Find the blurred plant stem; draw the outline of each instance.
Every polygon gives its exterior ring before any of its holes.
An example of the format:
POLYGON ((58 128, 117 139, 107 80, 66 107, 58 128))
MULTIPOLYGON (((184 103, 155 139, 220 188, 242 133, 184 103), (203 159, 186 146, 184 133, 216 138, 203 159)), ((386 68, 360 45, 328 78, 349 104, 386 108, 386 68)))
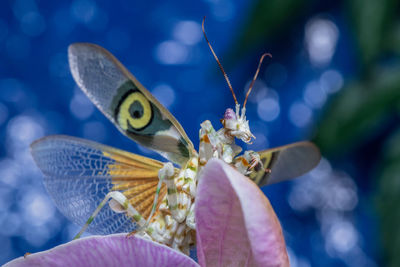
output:
POLYGON ((377 184, 378 191, 376 197, 376 201, 381 219, 381 229, 384 248, 385 248, 384 253, 386 266, 393 267, 400 266, 400 255, 399 251, 400 245, 400 230, 399 226, 400 222, 400 214, 399 210, 400 196, 400 128, 386 143, 384 147, 384 156, 380 164, 379 171, 378 173, 380 178, 375 184, 377 184))

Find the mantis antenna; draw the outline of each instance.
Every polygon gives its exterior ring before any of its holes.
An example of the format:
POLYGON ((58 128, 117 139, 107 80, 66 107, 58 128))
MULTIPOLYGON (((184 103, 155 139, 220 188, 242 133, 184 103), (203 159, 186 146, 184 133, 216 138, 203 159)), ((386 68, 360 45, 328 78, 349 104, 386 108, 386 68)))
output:
POLYGON ((206 41, 209 46, 210 49, 214 57, 218 64, 220 69, 222 72, 229 87, 233 96, 234 100, 236 105, 238 105, 238 102, 232 87, 228 77, 226 73, 223 68, 223 67, 213 49, 206 35, 204 27, 205 17, 205 15, 202 22, 202 30, 206 41))
POLYGON ((247 101, 249 95, 257 78, 260 68, 265 57, 266 56, 270 56, 268 57, 272 58, 272 55, 268 53, 265 53, 261 56, 258 67, 251 83, 248 90, 244 101, 243 108, 245 108, 247 101))

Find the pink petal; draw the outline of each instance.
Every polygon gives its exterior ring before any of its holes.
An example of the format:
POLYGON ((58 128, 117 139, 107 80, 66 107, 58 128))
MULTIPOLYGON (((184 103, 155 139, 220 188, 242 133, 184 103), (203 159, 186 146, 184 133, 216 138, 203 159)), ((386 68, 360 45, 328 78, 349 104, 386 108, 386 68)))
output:
POLYGON ((126 233, 106 236, 94 236, 73 241, 56 247, 50 250, 21 257, 14 260, 5 265, 6 267, 23 266, 71 266, 75 267, 84 266, 93 266, 95 267, 108 266, 200 266, 187 256, 166 246, 134 236, 126 238, 126 233))
POLYGON ((214 266, 290 266, 280 224, 269 202, 257 185, 231 167, 220 160, 213 159, 208 162, 200 178, 196 200, 196 208, 195 212, 197 228, 197 252, 200 265, 209 267, 214 266))

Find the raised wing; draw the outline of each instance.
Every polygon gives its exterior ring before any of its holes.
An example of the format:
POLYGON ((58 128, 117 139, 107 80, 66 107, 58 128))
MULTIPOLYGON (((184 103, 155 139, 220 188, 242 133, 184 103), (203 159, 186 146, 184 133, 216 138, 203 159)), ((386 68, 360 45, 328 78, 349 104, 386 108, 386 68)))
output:
POLYGON ((258 152, 260 156, 264 168, 252 172, 249 177, 260 186, 271 184, 290 179, 295 178, 304 174, 314 168, 319 163, 321 156, 318 148, 312 142, 300 142, 291 144, 258 152))
POLYGON ((72 74, 76 82, 92 101, 114 124, 121 132, 141 145, 156 151, 171 161, 183 166, 191 156, 193 150, 193 146, 182 127, 169 111, 162 106, 136 79, 116 58, 103 48, 94 44, 82 43, 71 44, 68 50, 69 63, 72 74))
MULTIPOLYGON (((158 182, 158 170, 163 166, 161 162, 93 142, 72 137, 59 135, 42 138, 31 145, 31 151, 35 161, 44 174, 44 183, 49 193, 54 200, 56 205, 65 216, 79 225, 83 225, 104 198, 108 192, 117 190, 122 192, 127 197, 134 208, 145 218, 149 216, 153 203, 158 182)), ((126 215, 112 211, 109 205, 105 205, 89 226, 88 231, 95 234, 109 234, 121 232, 130 232, 136 229, 136 224, 126 215)), ((163 184, 158 200, 160 204, 168 189, 163 184)))

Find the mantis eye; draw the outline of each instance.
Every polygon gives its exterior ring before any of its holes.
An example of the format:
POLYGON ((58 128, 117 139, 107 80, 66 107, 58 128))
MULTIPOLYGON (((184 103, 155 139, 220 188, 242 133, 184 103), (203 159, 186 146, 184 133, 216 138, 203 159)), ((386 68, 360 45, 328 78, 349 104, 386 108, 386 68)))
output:
POLYGON ((224 120, 237 119, 235 112, 234 113, 233 109, 228 108, 228 110, 227 108, 224 114, 224 120))

